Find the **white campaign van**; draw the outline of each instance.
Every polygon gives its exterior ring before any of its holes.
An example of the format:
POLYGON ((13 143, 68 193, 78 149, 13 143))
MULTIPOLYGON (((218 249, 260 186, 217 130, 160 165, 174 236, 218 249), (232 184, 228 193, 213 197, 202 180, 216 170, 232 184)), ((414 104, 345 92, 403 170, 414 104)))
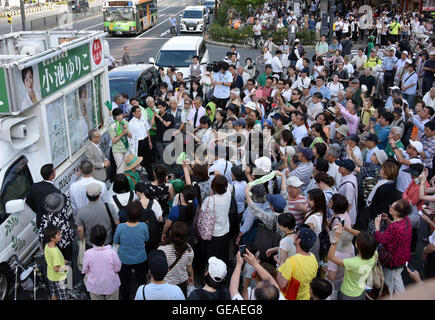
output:
POLYGON ((181 17, 180 24, 180 32, 202 32, 206 29, 206 24, 209 23, 208 9, 204 6, 190 6, 186 8, 180 16, 181 17))
POLYGON ((56 178, 53 183, 63 192, 68 193, 71 178, 77 170, 84 155, 88 132, 91 128, 99 129, 102 137, 102 147, 107 153, 109 148, 109 139, 107 131, 108 111, 105 105, 109 100, 109 85, 104 53, 104 38, 106 34, 100 31, 79 32, 73 31, 33 31, 31 32, 19 32, 0 36, 0 299, 4 299, 13 284, 11 267, 8 262, 11 257, 16 255, 20 261, 27 263, 38 248, 37 228, 35 222, 35 213, 25 204, 24 200, 31 185, 42 180, 40 173, 41 166, 47 163, 53 163, 56 169, 56 178))
POLYGON ((155 60, 153 58, 149 58, 149 63, 153 64, 157 67, 163 67, 166 71, 167 67, 174 66, 177 70, 177 72, 182 72, 185 80, 189 81, 189 67, 192 63, 193 56, 198 55, 201 65, 205 65, 209 63, 209 53, 206 47, 206 43, 203 37, 195 36, 177 36, 169 39, 160 49, 155 60))

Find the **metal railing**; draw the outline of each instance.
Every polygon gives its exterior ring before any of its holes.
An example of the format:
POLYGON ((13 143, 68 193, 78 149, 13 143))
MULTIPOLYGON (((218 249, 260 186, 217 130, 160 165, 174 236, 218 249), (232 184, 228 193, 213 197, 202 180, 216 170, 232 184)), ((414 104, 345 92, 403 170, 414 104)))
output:
POLYGON ((70 11, 59 14, 49 16, 37 19, 30 20, 30 30, 38 30, 45 29, 51 27, 57 26, 61 27, 66 24, 74 22, 82 18, 100 13, 102 10, 102 6, 95 6, 93 7, 89 7, 88 11, 85 12, 73 13, 70 11))

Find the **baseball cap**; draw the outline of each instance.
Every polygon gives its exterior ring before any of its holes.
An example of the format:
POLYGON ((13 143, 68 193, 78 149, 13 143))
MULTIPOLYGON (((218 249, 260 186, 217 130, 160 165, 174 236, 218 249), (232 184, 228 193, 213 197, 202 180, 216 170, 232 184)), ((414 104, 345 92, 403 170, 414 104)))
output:
POLYGON ((298 188, 304 184, 299 178, 295 176, 290 176, 286 181, 287 186, 290 186, 298 188))
POLYGON ((409 64, 412 64, 413 61, 410 59, 406 59, 405 62, 409 64))
POLYGON ((424 165, 420 163, 414 163, 410 165, 409 168, 408 168, 402 171, 409 173, 414 176, 418 176, 422 173, 424 169, 424 165))
POLYGON ((235 121, 233 121, 233 125, 235 126, 239 126, 246 127, 246 120, 244 118, 240 118, 235 121))
POLYGON ((284 198, 281 194, 267 194, 266 199, 274 208, 277 211, 282 212, 285 208, 287 204, 286 200, 284 198))
POLYGON ((421 153, 423 150, 423 146, 421 142, 417 141, 409 140, 410 145, 411 145, 416 149, 418 153, 421 153))
POLYGON ((356 166, 354 162, 355 161, 353 161, 349 159, 346 159, 342 160, 336 160, 335 163, 339 166, 344 168, 351 172, 353 172, 356 166))
POLYGON ((351 140, 357 142, 355 143, 359 143, 360 139, 357 134, 352 134, 345 138, 347 140, 351 140))
POLYGON ((402 50, 402 54, 404 54, 408 55, 408 51, 404 50, 403 52, 402 50))
POLYGON ((351 83, 358 84, 360 83, 358 79, 353 79, 351 82, 351 83))
POLYGON ((233 103, 232 103, 228 106, 227 110, 230 110, 232 113, 236 114, 237 112, 237 106, 233 103))
POLYGON ((304 249, 304 250, 308 250, 312 248, 315 244, 317 241, 317 237, 315 233, 310 227, 306 227, 303 225, 302 224, 299 230, 298 238, 300 239, 300 247, 304 249))
POLYGON ((166 256, 163 250, 154 250, 148 253, 148 259, 149 269, 151 274, 156 281, 162 281, 168 272, 168 265, 166 256))
POLYGON ((298 146, 298 152, 302 153, 307 160, 311 160, 313 157, 313 153, 311 149, 309 148, 304 147, 300 146, 298 146))
POLYGON ((238 96, 240 95, 240 90, 237 88, 235 88, 231 90, 230 93, 232 93, 238 96))
POLYGON ((214 256, 209 258, 208 263, 208 272, 211 278, 216 282, 221 282, 225 277, 227 273, 227 267, 225 263, 221 260, 214 256))
POLYGON ((389 88, 392 90, 399 90, 401 89, 397 86, 394 86, 389 88))
POLYGON ((376 150, 374 151, 376 152, 374 152, 380 164, 383 165, 388 158, 386 152, 383 150, 378 150, 380 149, 376 150))
POLYGON ((299 39, 295 39, 294 42, 300 42, 299 39))
POLYGON ((95 197, 101 194, 102 189, 101 185, 100 185, 96 183, 91 183, 86 186, 86 194, 91 197, 95 197))

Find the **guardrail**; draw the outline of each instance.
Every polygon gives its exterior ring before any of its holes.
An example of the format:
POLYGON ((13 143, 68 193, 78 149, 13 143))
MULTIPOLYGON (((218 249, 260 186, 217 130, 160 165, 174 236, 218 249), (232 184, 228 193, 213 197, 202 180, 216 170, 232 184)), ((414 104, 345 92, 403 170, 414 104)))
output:
POLYGON ((85 12, 73 13, 70 11, 37 19, 30 20, 30 30, 38 30, 45 29, 50 27, 59 26, 59 27, 65 24, 70 23, 82 18, 100 13, 102 10, 102 6, 95 6, 90 8, 85 12))
MULTIPOLYGON (((31 4, 27 5, 26 3, 25 8, 25 13, 28 14, 48 11, 54 9, 54 5, 50 4, 52 3, 48 3, 44 5, 31 4)), ((1 7, 0 10, 0 18, 4 17, 8 14, 10 14, 13 16, 17 16, 21 15, 21 12, 20 7, 1 7)))

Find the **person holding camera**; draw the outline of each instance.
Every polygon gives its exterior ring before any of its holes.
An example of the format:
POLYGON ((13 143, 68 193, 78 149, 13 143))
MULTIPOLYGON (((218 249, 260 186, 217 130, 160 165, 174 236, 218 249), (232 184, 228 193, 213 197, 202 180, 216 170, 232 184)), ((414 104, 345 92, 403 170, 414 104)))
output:
POLYGON ((224 62, 219 62, 219 72, 214 73, 209 76, 211 80, 211 85, 213 88, 213 96, 216 104, 218 108, 224 109, 225 106, 230 96, 230 87, 233 82, 233 78, 230 72, 228 71, 229 67, 228 63, 224 62))

